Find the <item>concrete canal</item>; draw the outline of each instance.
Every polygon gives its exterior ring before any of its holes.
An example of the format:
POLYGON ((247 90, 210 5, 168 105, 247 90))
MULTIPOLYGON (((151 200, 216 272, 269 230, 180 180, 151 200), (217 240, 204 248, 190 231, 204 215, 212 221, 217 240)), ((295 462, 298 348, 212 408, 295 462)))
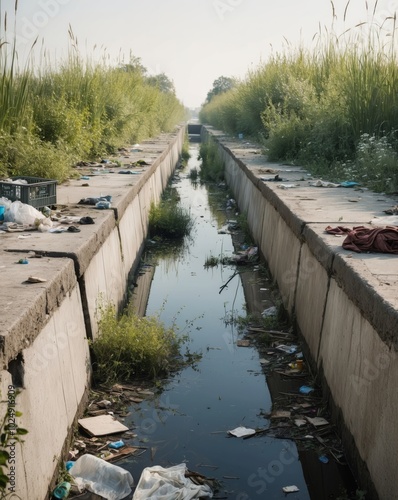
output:
POLYGON ((293 500, 350 498, 356 486, 338 444, 330 442, 331 426, 320 429, 304 421, 305 431, 295 432, 294 420, 320 415, 321 399, 308 397, 283 399, 288 394, 298 393, 298 388, 308 382, 302 373, 288 369, 288 363, 300 357, 300 344, 287 330, 284 342, 269 338, 265 345, 258 344, 256 334, 247 336, 248 330, 239 328, 237 319, 260 314, 277 303, 277 293, 264 272, 265 264, 260 262, 246 266, 227 264, 210 267, 204 265, 210 256, 229 258, 240 248, 228 230, 228 220, 235 219, 238 210, 225 187, 209 186, 191 182, 189 170, 201 167, 198 158, 199 145, 191 143, 189 165, 174 177, 172 184, 179 194, 181 205, 190 211, 195 223, 191 236, 177 252, 164 254, 156 252, 156 246, 147 245, 143 255, 143 264, 134 286, 133 303, 148 315, 158 315, 166 325, 176 324, 179 329, 189 334, 189 352, 199 355, 194 363, 164 381, 154 391, 154 397, 132 406, 124 423, 138 435, 130 444, 144 447, 148 450, 137 458, 126 459, 121 465, 130 471, 137 482, 144 468, 156 465, 167 467, 184 462, 189 469, 216 480, 218 485, 214 498, 247 500, 256 498, 281 499, 287 497, 282 488, 295 485, 298 491, 288 495, 293 500), (238 427, 266 430, 246 439, 234 437, 227 432, 238 427), (287 343, 294 348, 294 353, 282 353, 277 347, 287 343), (288 419, 277 415, 281 408, 289 413, 288 419), (229 281, 238 269, 239 273, 229 281))

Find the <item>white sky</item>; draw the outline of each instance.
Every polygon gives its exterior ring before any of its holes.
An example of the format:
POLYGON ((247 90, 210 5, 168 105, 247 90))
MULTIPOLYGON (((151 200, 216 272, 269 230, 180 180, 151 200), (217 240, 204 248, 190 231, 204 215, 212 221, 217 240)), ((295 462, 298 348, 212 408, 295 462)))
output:
MULTIPOLYGON (((203 103, 214 80, 220 76, 244 77, 248 70, 256 68, 261 61, 266 61, 272 50, 279 51, 287 44, 284 38, 295 48, 300 42, 309 43, 320 27, 330 29, 332 24, 332 8, 330 0, 96 0, 19 0, 16 30, 18 37, 18 50, 21 61, 37 35, 40 42, 51 55, 53 61, 66 57, 68 48, 68 28, 70 24, 78 41, 81 52, 97 58, 105 54, 110 61, 116 63, 121 56, 128 63, 130 51, 140 59, 151 74, 165 72, 175 85, 178 97, 187 107, 198 107, 203 103)), ((367 20, 366 0, 351 0, 347 12, 346 22, 342 23, 347 0, 334 0, 336 15, 335 30, 338 34, 360 22, 367 20)), ((375 18, 380 23, 398 9, 398 0, 379 0, 375 18)), ((7 39, 13 31, 14 0, 0 0, 2 12, 1 33, 3 38, 4 11, 8 13, 7 39)), ((369 10, 373 10, 374 0, 368 0, 369 10)), ((40 57, 35 56, 36 63, 40 57)))

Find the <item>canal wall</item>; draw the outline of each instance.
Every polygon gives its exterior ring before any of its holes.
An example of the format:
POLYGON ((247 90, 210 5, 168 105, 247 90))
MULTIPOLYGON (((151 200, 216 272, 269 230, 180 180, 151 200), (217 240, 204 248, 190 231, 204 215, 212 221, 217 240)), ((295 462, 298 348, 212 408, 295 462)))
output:
POLYGON ((396 256, 383 254, 358 254, 341 249, 342 239, 326 233, 325 226, 368 226, 372 218, 385 216, 383 210, 397 204, 397 199, 365 190, 354 191, 341 188, 321 188, 312 186, 307 172, 300 167, 272 164, 263 156, 258 145, 231 137, 210 127, 202 127, 202 141, 214 140, 225 165, 226 182, 233 193, 241 211, 245 213, 255 241, 267 262, 280 291, 284 306, 294 320, 304 341, 306 358, 316 370, 333 412, 333 420, 339 427, 350 463, 362 489, 367 491, 366 498, 386 500, 398 499, 396 485, 398 429, 395 424, 398 394, 394 389, 398 374, 398 299, 395 291, 398 281, 398 260, 396 256))
POLYGON ((103 165, 90 170, 89 182, 82 181, 79 176, 58 188, 57 199, 63 217, 93 217, 95 224, 79 226, 80 232, 48 233, 6 233, 0 235, 0 269, 2 281, 0 292, 2 311, 0 318, 0 387, 3 404, 2 411, 9 410, 10 423, 16 420, 19 426, 29 430, 22 445, 11 441, 9 466, 10 492, 15 492, 20 498, 47 499, 58 471, 58 464, 69 446, 73 428, 86 403, 91 374, 89 343, 98 333, 97 320, 99 304, 113 302, 117 307, 125 302, 128 274, 137 266, 147 233, 150 204, 158 201, 178 162, 185 134, 185 126, 180 126, 173 134, 165 134, 121 153, 120 161, 131 168, 130 175, 118 175, 120 168, 110 169, 103 165), (112 195, 112 209, 98 210, 78 203, 82 198, 112 195), (38 283, 27 283, 29 276, 39 277, 42 281, 38 283), (138 159, 146 161, 139 168, 131 166, 138 159), (26 258, 29 264, 19 265, 20 258, 26 258), (21 412, 23 416, 15 417, 15 411, 21 412))

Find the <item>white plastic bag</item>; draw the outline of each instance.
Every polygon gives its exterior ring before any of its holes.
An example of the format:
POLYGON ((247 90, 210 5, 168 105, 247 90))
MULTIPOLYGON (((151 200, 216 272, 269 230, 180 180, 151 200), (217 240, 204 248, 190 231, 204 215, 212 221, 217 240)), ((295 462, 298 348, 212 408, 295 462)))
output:
MULTIPOLYGON (((20 201, 13 201, 8 207, 5 212, 4 218, 5 222, 14 222, 18 224, 22 224, 30 226, 37 226, 41 223, 43 223, 44 219, 48 219, 39 211, 31 205, 25 204, 20 201)), ((51 227, 52 223, 48 218, 51 224, 45 223, 51 227)))
POLYGON ((160 466, 148 467, 143 470, 138 484, 133 496, 133 500, 144 500, 148 499, 159 500, 187 500, 203 498, 213 498, 213 493, 211 489, 208 485, 196 485, 190 479, 185 477, 186 465, 184 463, 168 468, 164 468, 160 466))
POLYGON ((132 490, 131 487, 134 482, 132 475, 127 470, 109 463, 93 455, 85 454, 79 458, 69 470, 69 472, 75 479, 76 483, 80 490, 86 489, 109 500, 121 500, 130 494, 132 490))

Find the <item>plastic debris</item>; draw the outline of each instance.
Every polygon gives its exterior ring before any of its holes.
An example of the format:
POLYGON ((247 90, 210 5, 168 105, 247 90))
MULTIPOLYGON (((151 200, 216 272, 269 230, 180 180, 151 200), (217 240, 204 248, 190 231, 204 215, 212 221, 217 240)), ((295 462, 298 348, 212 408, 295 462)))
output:
POLYGON ((340 186, 343 187, 349 188, 354 187, 359 185, 359 183, 354 181, 344 181, 340 183, 340 186))
POLYGON ((322 455, 318 457, 319 461, 325 464, 327 464, 329 462, 329 458, 325 455, 322 455))
POLYGON ((164 468, 160 466, 147 467, 143 471, 134 493, 133 500, 144 500, 148 499, 159 500, 186 500, 200 498, 213 498, 213 493, 209 485, 203 484, 197 485, 184 475, 187 473, 186 463, 184 463, 168 468, 164 468))
POLYGON ((70 483, 65 481, 58 485, 54 490, 52 494, 53 498, 57 500, 61 500, 65 499, 69 496, 70 488, 71 490, 71 485, 70 483))
POLYGON ((282 344, 279 345, 275 347, 278 351, 279 351, 283 352, 287 354, 292 354, 296 352, 297 348, 297 346, 293 345, 289 346, 282 344))
POLYGON ((324 187, 331 188, 340 187, 340 184, 321 180, 317 180, 309 183, 310 186, 317 187, 324 187))
POLYGON ((275 306, 269 307, 271 308, 266 309, 261 313, 262 317, 268 317, 275 316, 277 313, 277 307, 275 306))
POLYGON ((85 454, 77 460, 69 470, 69 474, 74 478, 76 484, 80 490, 86 489, 108 500, 122 500, 131 493, 134 482, 133 478, 128 471, 118 466, 109 463, 93 455, 85 454))
POLYGON ((283 492, 286 493, 291 493, 298 492, 299 490, 299 488, 297 486, 293 485, 291 486, 286 486, 282 488, 283 492))
POLYGON ((124 441, 120 440, 118 441, 117 441, 109 443, 108 447, 112 449, 116 449, 116 450, 121 448, 125 446, 125 445, 124 441))
POLYGON ((23 265, 29 264, 29 263, 28 259, 24 258, 20 258, 22 259, 19 259, 17 263, 20 264, 25 264, 23 265))
POLYGON ((94 206, 98 203, 102 201, 107 202, 111 202, 112 200, 112 196, 110 195, 105 195, 107 196, 94 197, 84 198, 79 201, 78 204, 90 205, 94 206))
POLYGON ((298 186, 295 184, 279 184, 277 187, 281 189, 286 189, 284 190, 289 189, 295 188, 298 186))
POLYGON ((257 432, 253 429, 248 428, 240 426, 232 430, 229 430, 228 433, 236 437, 243 437, 253 435, 257 432))
POLYGON ((314 391, 314 388, 312 387, 303 385, 299 388, 299 392, 302 394, 309 394, 314 391))
POLYGON ((99 201, 95 204, 95 208, 98 209, 109 209, 111 207, 111 203, 108 201, 99 201))

